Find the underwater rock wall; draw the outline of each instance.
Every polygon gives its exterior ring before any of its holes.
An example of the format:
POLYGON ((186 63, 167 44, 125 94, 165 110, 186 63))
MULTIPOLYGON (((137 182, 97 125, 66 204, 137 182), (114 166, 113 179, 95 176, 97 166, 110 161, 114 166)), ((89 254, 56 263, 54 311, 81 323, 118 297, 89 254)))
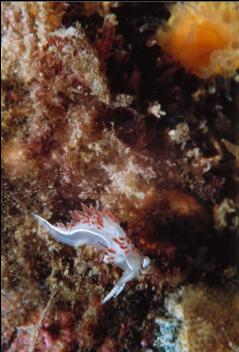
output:
MULTIPOLYGON (((238 266, 239 261, 238 168, 238 120, 239 106, 237 62, 238 42, 232 38, 225 45, 232 67, 212 65, 214 40, 207 52, 207 75, 201 75, 185 63, 177 51, 170 50, 161 42, 160 34, 179 35, 177 25, 183 19, 184 40, 191 40, 187 33, 196 5, 156 3, 84 2, 73 3, 47 2, 2 2, 2 9, 2 220, 2 282, 3 314, 2 351, 130 351, 232 351, 239 347, 238 266), (152 260, 149 274, 128 283, 123 293, 106 305, 101 305, 101 300, 121 275, 120 269, 102 263, 100 254, 89 247, 75 249, 56 242, 33 221, 32 213, 37 213, 52 223, 69 221, 71 211, 80 210, 82 203, 101 209, 107 207, 114 214, 136 248, 152 260)), ((219 15, 213 4, 202 3, 200 11, 212 25, 213 34, 220 19, 228 25, 238 18, 238 5, 221 3, 219 15)), ((203 34, 198 39, 204 49, 203 34)))

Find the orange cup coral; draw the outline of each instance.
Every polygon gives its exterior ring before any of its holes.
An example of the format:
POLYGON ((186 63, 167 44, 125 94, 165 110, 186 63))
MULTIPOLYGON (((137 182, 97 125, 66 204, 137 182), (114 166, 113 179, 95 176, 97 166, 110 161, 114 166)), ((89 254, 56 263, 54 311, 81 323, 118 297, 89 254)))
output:
POLYGON ((157 42, 162 48, 185 68, 189 72, 201 78, 205 79, 215 75, 232 76, 239 67, 239 4, 235 2, 189 2, 187 3, 178 3, 170 7, 171 16, 163 28, 159 28, 156 35, 157 42))

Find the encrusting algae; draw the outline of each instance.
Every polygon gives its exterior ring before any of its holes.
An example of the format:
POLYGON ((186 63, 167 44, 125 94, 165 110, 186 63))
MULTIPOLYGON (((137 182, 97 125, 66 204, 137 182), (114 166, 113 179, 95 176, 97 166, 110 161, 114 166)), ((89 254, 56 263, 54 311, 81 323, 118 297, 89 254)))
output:
POLYGON ((237 2, 187 2, 185 3, 178 3, 171 6, 170 10, 171 16, 166 24, 158 29, 156 37, 157 43, 162 47, 164 51, 170 55, 177 61, 190 73, 194 74, 199 77, 205 79, 215 75, 232 76, 239 67, 239 6, 237 2))
MULTIPOLYGON (((238 45, 236 35, 234 44, 228 44, 228 35, 221 34, 214 44, 214 30, 224 33, 228 25, 233 34, 237 27, 238 15, 236 4, 218 4, 218 14, 213 3, 180 4, 172 5, 172 13, 179 21, 169 20, 169 30, 178 34, 179 46, 187 35, 195 9, 212 9, 208 18, 210 33, 206 39, 204 19, 200 31, 200 46, 214 50, 198 60, 196 67, 206 77, 217 69, 220 79, 202 80, 192 76, 192 69, 183 70, 159 45, 146 45, 168 17, 167 3, 113 2, 90 3, 74 2, 2 2, 2 190, 2 298, 3 322, 1 351, 6 352, 167 352, 185 340, 189 352, 215 351, 212 340, 217 340, 226 347, 219 352, 228 352, 238 344, 238 324, 230 307, 237 313, 238 297, 237 267, 238 261, 238 198, 235 191, 238 186, 238 148, 235 134, 238 112, 224 91, 224 77, 234 73, 236 66, 233 56, 238 45), (102 305, 101 301, 115 285, 114 296, 120 291, 117 286, 124 269, 131 275, 120 295, 102 305), (57 241, 33 220, 32 213, 41 215, 48 227, 58 223, 55 235, 63 241, 57 241), (118 218, 117 223, 107 222, 108 216, 99 217, 103 208, 118 218), (215 66, 211 61, 215 53, 225 59, 225 66, 215 66), (74 232, 74 220, 81 230, 87 228, 84 240, 74 232), (99 237, 102 241, 100 252, 91 247, 99 237), (179 13, 187 14, 185 26, 176 27, 182 18, 179 13), (214 25, 221 18, 225 26, 214 25), (184 314, 177 317, 177 306, 184 314), (202 334, 208 325, 206 340, 202 334), (183 297, 178 306, 178 293, 183 297), (220 15, 228 8, 227 16, 220 15), (74 246, 80 239, 82 246, 74 246), (180 27, 186 35, 180 36, 180 27), (194 323, 198 315, 202 319, 194 323), (219 289, 213 289, 215 282, 219 289)), ((183 51, 191 67, 197 57, 197 51, 183 51)), ((228 78, 230 95, 234 100, 236 80, 228 78)), ((180 45, 172 58, 181 61, 180 45)))

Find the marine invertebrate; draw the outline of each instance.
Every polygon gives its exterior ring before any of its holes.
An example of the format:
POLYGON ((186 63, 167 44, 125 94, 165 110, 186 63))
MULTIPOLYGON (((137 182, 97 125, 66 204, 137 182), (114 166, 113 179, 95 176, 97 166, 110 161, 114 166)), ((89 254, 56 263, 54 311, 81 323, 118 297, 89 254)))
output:
POLYGON ((209 2, 191 2, 187 3, 177 3, 170 8, 171 16, 166 24, 164 28, 159 28, 156 37, 157 43, 189 72, 203 79, 217 75, 228 76, 233 75, 239 67, 239 42, 238 38, 239 26, 239 8, 237 3, 233 2, 223 2, 219 3, 209 2))
POLYGON ((238 330, 239 322, 238 307, 238 284, 236 283, 227 289, 217 288, 201 284, 195 285, 187 285, 174 292, 173 294, 169 295, 165 303, 167 314, 170 319, 168 323, 171 333, 176 341, 175 351, 215 351, 219 350, 223 351, 236 350, 238 346, 239 339, 238 330), (174 326, 177 327, 176 332, 174 326), (227 330, 227 326, 231 327, 227 330))
MULTIPOLYGON (((151 345, 155 317, 163 314, 162 299, 190 276, 195 281, 211 269, 216 282, 224 269, 224 253, 229 251, 234 235, 228 225, 218 235, 213 227, 212 207, 225 198, 235 200, 235 186, 231 181, 235 175, 234 160, 221 145, 223 159, 213 162, 219 153, 210 141, 212 136, 233 139, 234 130, 229 113, 230 101, 226 102, 218 85, 213 85, 214 93, 208 91, 204 82, 194 79, 167 58, 157 46, 149 48, 144 44, 166 14, 166 4, 120 3, 116 11, 111 5, 108 13, 82 11, 83 3, 67 3, 66 12, 60 9, 63 3, 7 3, 3 5, 3 134, 3 252, 3 290, 15 302, 13 308, 4 317, 2 351, 29 350, 31 333, 20 329, 37 324, 54 290, 60 288, 58 296, 40 327, 36 351, 96 351, 104 352, 125 350, 133 352, 157 347, 151 345), (58 216, 65 218, 70 209, 80 209, 80 201, 99 203, 112 209, 127 225, 127 234, 140 251, 155 259, 149 275, 126 294, 128 299, 119 299, 113 310, 100 302, 113 286, 113 277, 118 281, 121 270, 112 266, 99 264, 99 253, 87 246, 77 251, 56 241, 39 225, 37 237, 31 213, 35 212, 54 224, 58 216), (188 124, 190 137, 183 146, 169 138, 168 132, 176 130, 181 122, 188 124), (159 101, 168 116, 159 118, 159 101), (203 257, 200 245, 208 246, 208 241, 211 246, 203 257), (203 92, 197 101, 191 99, 191 93, 203 92), (215 266, 207 271, 206 265, 215 261, 215 266), (204 173, 208 161, 212 167, 204 173), (225 187, 221 188, 221 179, 225 179, 225 187), (115 16, 118 24, 112 23, 115 16)), ((174 343, 174 330, 172 337, 162 334, 164 344, 174 343)), ((225 324, 225 333, 231 329, 231 325, 225 324)), ((215 313, 215 320, 220 313, 219 308, 215 313)), ((207 345, 199 350, 208 350, 207 345)))
POLYGON ((95 209, 91 209, 84 205, 82 205, 83 212, 75 211, 72 214, 72 222, 64 226, 63 224, 59 224, 56 226, 52 225, 46 220, 35 214, 33 214, 34 218, 59 242, 75 247, 86 245, 92 246, 105 252, 103 259, 104 263, 110 263, 115 265, 123 270, 123 275, 115 286, 107 296, 103 299, 102 304, 106 303, 109 299, 117 297, 124 288, 126 283, 139 276, 140 274, 140 270, 149 267, 150 263, 150 259, 142 255, 129 240, 123 230, 109 210, 105 209, 102 213, 95 209))

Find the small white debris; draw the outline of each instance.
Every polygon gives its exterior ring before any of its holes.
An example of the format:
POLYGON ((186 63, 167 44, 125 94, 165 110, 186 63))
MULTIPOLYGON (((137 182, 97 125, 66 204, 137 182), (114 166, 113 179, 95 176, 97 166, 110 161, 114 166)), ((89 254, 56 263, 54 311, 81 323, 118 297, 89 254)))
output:
POLYGON ((216 87, 214 86, 209 86, 208 90, 209 94, 215 94, 216 92, 216 87))
POLYGON ((212 165, 210 161, 211 160, 201 160, 201 164, 203 167, 202 174, 203 172, 203 174, 207 172, 211 169, 212 165))
POLYGON ((113 104, 115 108, 120 107, 129 107, 132 103, 134 99, 134 97, 130 95, 124 94, 118 94, 115 98, 115 102, 114 100, 113 104))
POLYGON ((190 139, 190 130, 188 124, 185 122, 181 123, 179 123, 176 127, 176 129, 173 129, 169 131, 168 135, 170 136, 171 140, 178 144, 179 144, 183 145, 181 147, 183 150, 185 146, 187 141, 190 139))
POLYGON ((202 131, 204 133, 208 132, 207 121, 206 120, 202 120, 199 125, 198 129, 202 131))
POLYGON ((158 102, 151 102, 147 110, 148 113, 153 115, 158 118, 162 118, 161 117, 166 115, 166 112, 162 110, 162 107, 160 103, 158 102))
POLYGON ((234 78, 235 82, 238 83, 239 81, 239 74, 236 74, 234 78))
POLYGON ((227 227, 233 229, 236 224, 237 226, 238 221, 238 217, 236 215, 236 209, 235 204, 233 200, 228 198, 225 198, 221 203, 216 205, 213 210, 213 212, 215 227, 218 230, 222 230, 227 227), (234 215, 230 222, 229 224, 228 222, 228 215, 235 213, 235 217, 234 215))
POLYGON ((201 154, 200 151, 198 147, 194 147, 196 148, 193 148, 187 151, 186 156, 189 158, 194 158, 196 161, 201 154))
POLYGON ((51 33, 51 35, 61 37, 61 38, 76 37, 78 34, 77 30, 75 29, 77 28, 75 28, 71 26, 72 27, 70 27, 65 30, 66 29, 61 29, 55 30, 55 31, 51 33))

